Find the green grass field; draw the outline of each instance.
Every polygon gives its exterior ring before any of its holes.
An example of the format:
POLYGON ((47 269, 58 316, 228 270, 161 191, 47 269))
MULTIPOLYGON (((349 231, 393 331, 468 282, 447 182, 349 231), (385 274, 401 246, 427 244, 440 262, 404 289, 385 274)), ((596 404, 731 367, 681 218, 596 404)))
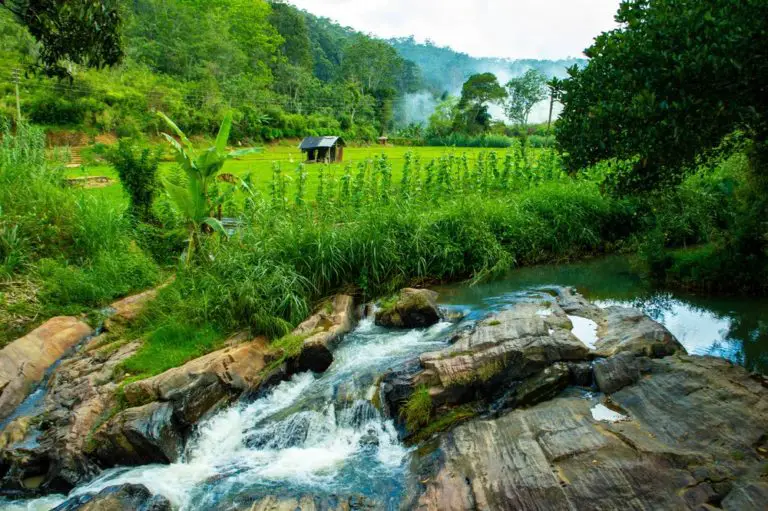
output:
MULTIPOLYGON (((326 178, 334 177, 338 179, 342 174, 345 165, 350 164, 354 166, 358 163, 385 154, 392 163, 392 181, 397 184, 401 177, 405 154, 410 151, 420 159, 422 167, 431 160, 444 155, 452 154, 459 156, 466 154, 472 164, 479 153, 496 151, 500 160, 508 149, 428 147, 366 146, 368 147, 345 147, 343 162, 330 165, 326 178)), ((238 160, 231 160, 226 163, 221 173, 229 173, 242 178, 249 175, 257 190, 267 194, 272 177, 272 169, 275 162, 280 164, 283 174, 293 179, 298 164, 304 161, 304 157, 297 146, 273 145, 264 146, 264 151, 238 160)), ((67 169, 67 178, 90 176, 104 176, 113 179, 116 184, 91 190, 95 194, 102 194, 106 197, 118 201, 125 199, 115 170, 109 164, 100 164, 67 169)), ((308 176, 306 187, 308 198, 312 199, 317 188, 317 174, 321 164, 311 164, 306 166, 308 176)), ((175 166, 175 162, 162 162, 160 168, 161 177, 171 171, 175 166)), ((528 149, 534 157, 540 150, 528 149)))

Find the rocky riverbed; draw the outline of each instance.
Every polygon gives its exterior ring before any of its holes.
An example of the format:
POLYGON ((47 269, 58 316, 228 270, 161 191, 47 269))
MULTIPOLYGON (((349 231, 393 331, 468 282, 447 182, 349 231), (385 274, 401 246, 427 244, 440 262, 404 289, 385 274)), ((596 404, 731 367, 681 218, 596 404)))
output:
MULTIPOLYGON (((9 408, 0 438, 0 492, 32 509, 306 509, 691 509, 764 510, 768 504, 768 380, 720 358, 691 356, 667 329, 638 310, 616 306, 599 307, 568 287, 521 292, 510 302, 482 316, 462 318, 461 311, 440 309, 433 291, 405 290, 388 300, 368 319, 350 296, 336 296, 294 331, 301 345, 289 353, 275 349, 265 340, 235 335, 225 348, 149 379, 121 386, 115 369, 140 346, 140 340, 96 338, 74 318, 56 321, 68 329, 63 337, 50 325, 0 351, 0 359, 17 360, 24 353, 35 370, 18 374, 0 365, 4 402, 17 404, 42 381, 43 404, 22 415, 9 408), (50 351, 35 359, 32 345, 48 346, 46 335, 55 340, 50 351)), ((148 296, 120 303, 113 324, 132 320, 148 296)))

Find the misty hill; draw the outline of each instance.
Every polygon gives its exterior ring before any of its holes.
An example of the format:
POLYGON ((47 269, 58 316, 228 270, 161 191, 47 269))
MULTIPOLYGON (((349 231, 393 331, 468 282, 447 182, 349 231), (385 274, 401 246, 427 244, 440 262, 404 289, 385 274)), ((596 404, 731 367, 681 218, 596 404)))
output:
POLYGON ((448 47, 438 47, 431 42, 419 43, 412 37, 396 38, 388 41, 404 59, 414 62, 420 68, 425 83, 436 93, 448 92, 452 94, 457 94, 465 80, 474 73, 493 72, 502 84, 511 78, 522 74, 530 68, 536 69, 549 77, 566 77, 566 69, 574 65, 583 66, 588 61, 583 58, 571 58, 556 60, 481 58, 474 57, 454 50, 448 47))

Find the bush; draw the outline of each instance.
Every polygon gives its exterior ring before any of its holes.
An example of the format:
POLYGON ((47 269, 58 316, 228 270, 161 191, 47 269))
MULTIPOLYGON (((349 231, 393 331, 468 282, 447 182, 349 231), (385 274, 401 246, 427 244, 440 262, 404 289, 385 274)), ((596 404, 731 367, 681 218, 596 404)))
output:
POLYGON ((115 149, 107 153, 107 158, 117 172, 124 189, 130 198, 131 212, 139 221, 146 222, 153 220, 152 215, 152 209, 155 191, 158 187, 157 173, 161 154, 159 149, 139 148, 135 142, 127 139, 121 139, 115 149))

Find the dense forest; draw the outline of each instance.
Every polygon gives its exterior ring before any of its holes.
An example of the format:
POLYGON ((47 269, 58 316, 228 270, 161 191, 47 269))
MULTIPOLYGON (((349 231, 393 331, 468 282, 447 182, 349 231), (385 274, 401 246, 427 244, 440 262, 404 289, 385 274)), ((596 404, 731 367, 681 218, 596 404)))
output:
MULTIPOLYGON (((390 41, 379 40, 280 2, 225 0, 214 5, 198 1, 139 0, 120 4, 125 57, 121 65, 108 69, 92 69, 70 64, 65 77, 49 78, 34 72, 39 50, 29 33, 5 10, 0 10, 0 42, 5 50, 1 57, 3 70, 0 109, 9 117, 15 112, 14 71, 19 70, 21 110, 30 121, 55 129, 73 129, 92 134, 116 131, 117 137, 157 133, 158 126, 153 111, 165 111, 193 134, 212 134, 227 109, 235 109, 234 139, 269 140, 280 138, 342 133, 350 140, 369 140, 401 130, 412 123, 425 124, 441 98, 460 93, 463 82, 474 73, 496 72, 502 82, 533 67, 550 76, 563 76, 566 67, 580 61, 508 61, 497 59, 480 59, 428 44, 416 44, 413 39, 390 41)), ((504 115, 499 108, 494 115, 504 115)))

